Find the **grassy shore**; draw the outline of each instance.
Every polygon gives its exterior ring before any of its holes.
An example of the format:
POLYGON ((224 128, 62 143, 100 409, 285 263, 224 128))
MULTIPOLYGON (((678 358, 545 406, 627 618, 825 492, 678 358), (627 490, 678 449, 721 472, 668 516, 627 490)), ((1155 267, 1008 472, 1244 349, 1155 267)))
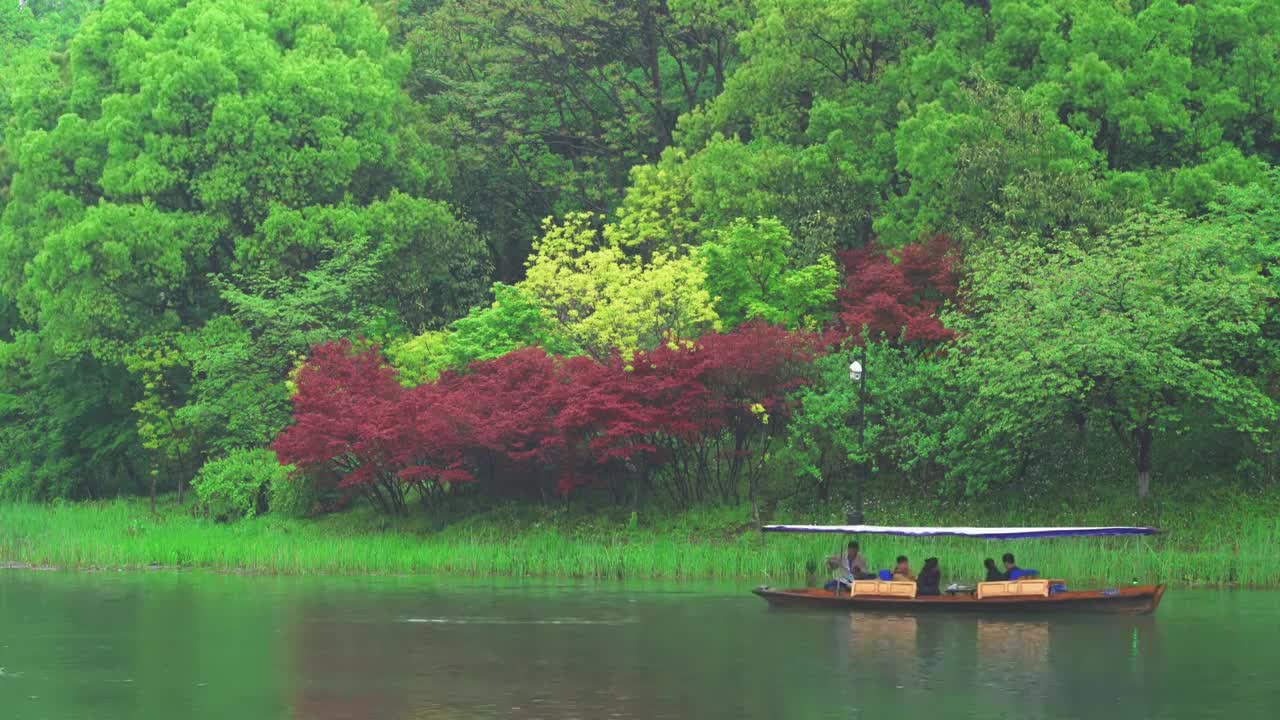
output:
MULTIPOLYGON (((195 517, 169 499, 154 516, 140 499, 94 503, 50 505, 0 505, 0 562, 71 568, 140 568, 158 566, 291 574, 418 574, 445 573, 535 576, 735 579, 780 584, 803 581, 805 563, 838 552, 843 537, 763 534, 753 531, 748 508, 705 509, 678 515, 644 515, 621 511, 574 512, 512 506, 469 515, 437 529, 428 517, 391 521, 362 509, 306 521, 264 516, 230 525, 195 517)), ((888 567, 899 552, 911 557, 915 566, 926 556, 940 557, 948 581, 972 580, 978 575, 984 558, 1015 551, 1022 565, 1081 583, 1125 584, 1136 578, 1186 585, 1280 586, 1280 499, 1274 491, 1247 496, 1232 493, 1209 501, 1166 503, 1156 510, 1165 533, 1154 538, 1064 539, 996 543, 957 539, 861 538, 864 553, 874 567, 888 567)), ((919 503, 868 508, 876 522, 910 524, 1108 524, 1153 521, 1102 497, 1090 512, 1011 509, 1002 513, 979 513, 973 508, 935 506, 919 518, 919 503)), ((779 509, 775 521, 834 522, 839 517, 787 514, 779 509)))

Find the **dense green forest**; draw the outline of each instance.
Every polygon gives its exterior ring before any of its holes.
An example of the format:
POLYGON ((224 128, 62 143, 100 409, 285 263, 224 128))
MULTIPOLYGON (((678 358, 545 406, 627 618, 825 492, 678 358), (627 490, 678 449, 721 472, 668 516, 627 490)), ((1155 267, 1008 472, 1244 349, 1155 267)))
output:
POLYGON ((0 499, 50 500, 189 492, 218 514, 315 513, 365 501, 389 515, 446 503, 601 501, 626 505, 846 503, 855 471, 866 470, 881 491, 956 498, 1120 485, 1142 498, 1172 486, 1204 492, 1275 487, 1280 429, 1280 2, 1260 0, 159 0, 8 0, 0 10, 0 499), (855 358, 867 369, 859 385, 848 376, 855 358))

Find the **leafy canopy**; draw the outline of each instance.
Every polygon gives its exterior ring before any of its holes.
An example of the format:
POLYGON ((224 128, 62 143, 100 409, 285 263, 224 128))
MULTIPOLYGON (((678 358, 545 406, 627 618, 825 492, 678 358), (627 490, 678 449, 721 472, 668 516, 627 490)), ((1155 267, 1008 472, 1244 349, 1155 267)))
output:
POLYGON ((789 256, 793 250, 794 242, 787 228, 774 218, 763 218, 755 222, 739 221, 720 233, 718 238, 701 246, 699 252, 705 268, 707 289, 715 299, 716 309, 723 325, 733 327, 752 319, 761 319, 772 324, 816 329, 828 319, 835 297, 838 275, 834 260, 829 256, 818 257, 812 264, 800 266, 789 256))
POLYGON ((94 478, 89 462, 127 479, 136 477, 145 455, 176 462, 187 475, 203 457, 267 442, 285 421, 283 382, 296 354, 323 340, 364 333, 419 332, 463 315, 489 284, 489 260, 482 240, 441 201, 449 186, 443 154, 408 121, 414 112, 401 86, 409 62, 389 47, 387 34, 370 8, 356 2, 108 0, 76 29, 65 52, 28 56, 30 73, 4 74, 8 151, 0 166, 0 330, 11 369, 2 392, 17 395, 62 377, 68 398, 97 397, 109 407, 80 400, 63 403, 52 393, 11 408, 30 431, 36 415, 59 419, 43 429, 50 452, 21 452, 0 461, 12 471, 94 478), (84 454, 53 450, 84 442, 84 454), (115 383, 120 392, 101 393, 98 383, 115 383), (136 433, 118 423, 135 414, 136 433), (103 430, 85 434, 80 428, 97 423, 103 430))
POLYGON ((628 238, 611 226, 598 230, 590 213, 575 213, 558 225, 548 220, 528 262, 526 277, 518 286, 538 300, 574 344, 600 359, 619 349, 625 353, 654 347, 665 341, 696 337, 706 330, 717 326, 718 318, 706 285, 706 275, 700 263, 684 249, 656 250, 649 259, 628 256, 624 250, 628 238))
POLYGON ((389 347, 388 353, 402 380, 414 385, 434 379, 445 370, 462 370, 474 361, 492 360, 524 347, 539 347, 552 354, 563 355, 578 354, 577 348, 564 337, 560 329, 527 292, 518 287, 497 283, 493 287, 494 299, 490 306, 473 308, 468 315, 455 321, 445 330, 427 332, 389 347))
POLYGON ((1032 244, 1003 249, 1001 257, 976 258, 964 309, 945 317, 958 336, 954 362, 957 382, 974 394, 956 434, 975 442, 956 469, 973 477, 993 477, 1018 466, 1016 455, 1063 418, 1079 413, 1113 428, 1121 439, 1131 445, 1141 473, 1156 433, 1187 431, 1194 410, 1239 433, 1263 433, 1276 418, 1276 402, 1248 369, 1270 362, 1261 331, 1276 290, 1259 272, 1256 252, 1230 225, 1192 221, 1175 212, 1165 210, 1137 215, 1088 244, 1063 242, 1050 249, 1032 244))

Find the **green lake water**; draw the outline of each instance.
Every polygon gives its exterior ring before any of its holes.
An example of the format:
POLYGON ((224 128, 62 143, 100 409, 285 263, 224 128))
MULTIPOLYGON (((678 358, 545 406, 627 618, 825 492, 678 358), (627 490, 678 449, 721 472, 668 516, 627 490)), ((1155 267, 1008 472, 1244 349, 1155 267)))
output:
POLYGON ((286 718, 372 720, 422 718, 1089 718, 1280 718, 1280 593, 1256 591, 1170 591, 1155 617, 919 617, 769 609, 745 587, 414 578, 277 578, 191 573, 73 573, 0 570, 0 720, 137 719, 245 720, 286 718))

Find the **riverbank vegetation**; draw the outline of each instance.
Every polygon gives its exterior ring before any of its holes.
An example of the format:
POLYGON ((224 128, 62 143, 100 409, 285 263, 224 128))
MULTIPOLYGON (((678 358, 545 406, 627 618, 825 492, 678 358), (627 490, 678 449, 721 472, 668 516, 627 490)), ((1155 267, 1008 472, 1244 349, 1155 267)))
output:
MULTIPOLYGON (((808 562, 818 565, 817 582, 828 577, 822 560, 840 551, 845 540, 838 536, 763 535, 756 530, 749 505, 708 508, 677 514, 601 508, 546 507, 515 503, 447 516, 420 513, 398 519, 364 508, 305 521, 272 515, 231 523, 216 523, 193 515, 172 496, 164 497, 154 515, 143 500, 0 506, 0 557, 30 565, 83 569, 201 568, 219 571, 291 574, 460 574, 613 578, 728 579, 775 584, 805 582, 808 562)), ((1164 534, 1148 538, 1068 539, 992 543, 967 539, 859 538, 871 564, 886 567, 902 552, 917 565, 926 556, 940 557, 947 582, 972 582, 982 570, 982 560, 1012 550, 1027 566, 1080 583, 1126 584, 1133 580, 1167 582, 1177 586, 1280 586, 1280 566, 1272 549, 1280 540, 1280 493, 1228 491, 1211 494, 1208 507, 1197 492, 1164 499, 1154 508, 1127 496, 1072 498, 1070 505, 1032 507, 1028 497, 1006 507, 957 507, 924 499, 877 501, 870 510, 884 523, 918 524, 963 515, 964 521, 996 526, 1077 522, 1097 524, 1123 519, 1151 520, 1142 513, 1159 512, 1164 534)), ((817 515, 818 521, 839 521, 839 517, 817 515)))
MULTIPOLYGON (((1132 561, 1156 576, 1229 583, 1263 570, 1280 467, 1280 7, 1266 0, 1018 0, 1009 2, 841 0, 442 0, 33 0, 0 8, 0 497, 19 532, 0 527, 15 558, 74 565, 188 564, 286 570, 488 569, 502 549, 466 530, 493 513, 599 515, 606 528, 635 513, 652 574, 718 575, 717 565, 788 574, 808 551, 775 556, 740 529, 727 556, 666 537, 688 518, 843 520, 860 474, 873 502, 911 498, 914 506, 869 515, 934 524, 1037 517, 1069 524, 1194 520, 1132 561), (152 545, 119 539, 148 495, 152 545), (402 528, 431 523, 434 540, 421 545, 402 528), (359 542, 326 530, 351 522, 359 542)), ((610 575, 621 544, 572 533, 522 525, 519 542, 546 543, 535 571, 610 575)), ((1056 564, 1092 576, 1085 552, 1056 564)))

